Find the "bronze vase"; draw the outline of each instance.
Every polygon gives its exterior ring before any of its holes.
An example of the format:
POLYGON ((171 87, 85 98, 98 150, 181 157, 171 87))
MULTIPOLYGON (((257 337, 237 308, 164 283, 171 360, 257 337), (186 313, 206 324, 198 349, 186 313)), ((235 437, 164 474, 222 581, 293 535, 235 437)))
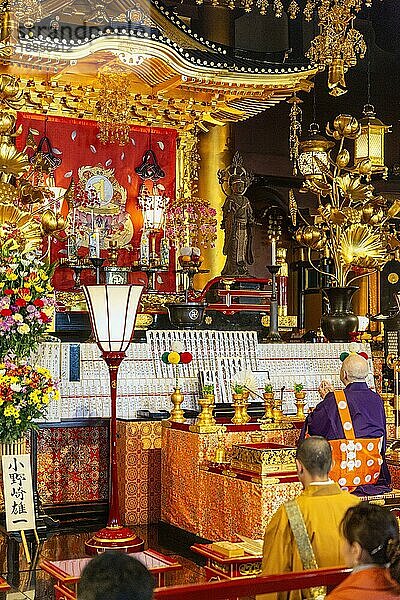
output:
POLYGON ((346 287, 326 287, 321 289, 329 303, 326 311, 321 318, 321 328, 326 338, 331 342, 349 342, 349 334, 358 330, 358 318, 352 308, 352 298, 354 294, 359 288, 356 286, 348 286, 346 287))

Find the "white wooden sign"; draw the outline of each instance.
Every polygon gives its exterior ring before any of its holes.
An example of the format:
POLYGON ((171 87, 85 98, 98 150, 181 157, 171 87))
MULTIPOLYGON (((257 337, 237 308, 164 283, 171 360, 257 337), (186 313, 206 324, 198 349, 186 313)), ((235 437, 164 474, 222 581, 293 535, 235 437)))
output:
POLYGON ((35 515, 33 499, 32 481, 30 459, 30 454, 22 454, 18 455, 2 455, 4 499, 6 516, 6 527, 7 531, 19 531, 32 530, 36 528, 35 521, 35 515))

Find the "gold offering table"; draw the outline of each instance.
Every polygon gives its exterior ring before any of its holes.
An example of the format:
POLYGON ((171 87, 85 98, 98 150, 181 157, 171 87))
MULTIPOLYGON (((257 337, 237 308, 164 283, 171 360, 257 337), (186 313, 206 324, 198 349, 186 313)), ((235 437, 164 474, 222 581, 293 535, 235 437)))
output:
POLYGON ((297 496, 301 490, 294 467, 294 449, 300 432, 299 423, 294 423, 291 429, 280 429, 278 424, 275 429, 261 431, 258 423, 237 426, 228 424, 224 441, 228 463, 218 464, 213 462, 218 444, 218 434, 200 434, 189 431, 189 424, 173 424, 162 429, 162 499, 161 519, 165 522, 210 540, 236 540, 239 534, 255 539, 262 537, 266 526, 273 514, 282 503, 297 496))
POLYGON ((190 548, 198 554, 206 558, 206 563, 205 570, 207 581, 221 580, 242 577, 256 576, 261 574, 262 554, 251 554, 244 551, 242 556, 234 557, 227 557, 216 551, 212 548, 212 544, 195 544, 190 548))

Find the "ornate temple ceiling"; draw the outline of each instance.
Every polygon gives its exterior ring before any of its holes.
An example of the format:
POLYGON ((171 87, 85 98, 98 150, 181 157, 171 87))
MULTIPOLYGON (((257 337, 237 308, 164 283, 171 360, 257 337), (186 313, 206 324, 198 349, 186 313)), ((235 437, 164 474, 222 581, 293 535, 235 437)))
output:
POLYGON ((126 1, 111 2, 90 0, 43 0, 42 5, 42 21, 32 29, 21 28, 14 52, 5 65, 6 71, 19 77, 25 89, 25 110, 50 114, 60 114, 82 118, 95 118, 100 89, 98 73, 105 69, 123 70, 128 76, 132 124, 154 124, 173 127, 184 131, 243 120, 255 115, 290 97, 296 91, 309 91, 316 69, 305 63, 273 63, 244 56, 236 57, 231 49, 200 37, 159 1, 138 0, 135 6, 126 1), (108 22, 103 23, 102 12, 106 11, 108 22))

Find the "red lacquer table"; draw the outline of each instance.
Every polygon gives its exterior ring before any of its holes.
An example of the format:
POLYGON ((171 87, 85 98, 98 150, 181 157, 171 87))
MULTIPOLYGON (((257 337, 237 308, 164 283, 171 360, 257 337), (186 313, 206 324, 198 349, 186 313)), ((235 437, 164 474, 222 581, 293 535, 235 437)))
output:
MULTIPOLYGON (((76 598, 77 586, 81 573, 92 557, 86 557, 59 561, 55 561, 43 560, 39 565, 42 570, 48 573, 57 580, 54 587, 55 593, 55 600, 71 599, 76 598)), ((183 568, 176 560, 152 550, 146 550, 132 555, 143 563, 152 573, 156 578, 156 587, 163 587, 165 584, 165 574, 183 568)))

